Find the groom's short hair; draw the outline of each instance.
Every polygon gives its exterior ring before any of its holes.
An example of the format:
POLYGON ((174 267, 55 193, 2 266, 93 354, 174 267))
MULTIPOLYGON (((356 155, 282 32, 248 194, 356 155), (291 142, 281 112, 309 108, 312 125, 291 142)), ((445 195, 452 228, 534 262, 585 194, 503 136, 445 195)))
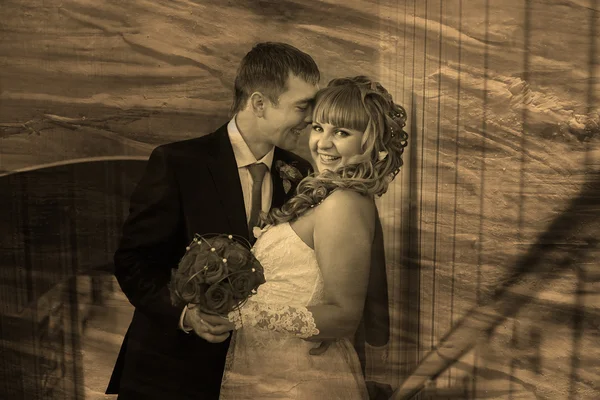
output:
POLYGON ((316 63, 311 56, 295 47, 285 43, 271 42, 257 43, 246 55, 242 60, 238 69, 234 86, 234 99, 231 111, 233 115, 244 108, 252 92, 259 91, 266 95, 273 104, 277 104, 280 95, 287 90, 286 85, 290 73, 314 85, 318 84, 320 77, 320 73, 316 63))

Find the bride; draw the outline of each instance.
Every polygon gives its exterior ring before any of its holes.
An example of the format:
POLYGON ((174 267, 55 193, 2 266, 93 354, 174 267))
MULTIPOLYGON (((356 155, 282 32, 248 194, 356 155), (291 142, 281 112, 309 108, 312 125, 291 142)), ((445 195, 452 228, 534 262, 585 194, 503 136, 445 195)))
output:
POLYGON ((222 383, 220 399, 364 399, 368 397, 358 358, 351 341, 362 316, 369 277, 371 248, 374 236, 376 209, 374 197, 384 194, 402 165, 401 157, 408 135, 402 130, 407 115, 380 84, 363 77, 334 79, 316 95, 309 146, 318 173, 305 178, 299 185, 295 196, 279 209, 274 209, 264 217, 265 225, 252 251, 264 267, 266 281, 240 310, 230 313, 229 319, 235 327, 222 383), (308 354, 317 344, 324 341, 330 345, 321 355, 308 354))

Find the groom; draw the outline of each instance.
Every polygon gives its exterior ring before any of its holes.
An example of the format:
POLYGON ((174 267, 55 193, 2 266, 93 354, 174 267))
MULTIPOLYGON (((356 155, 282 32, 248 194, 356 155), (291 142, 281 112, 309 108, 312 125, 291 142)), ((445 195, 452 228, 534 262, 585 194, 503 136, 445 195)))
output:
POLYGON ((145 173, 132 195, 129 216, 124 225, 122 238, 115 256, 115 275, 123 291, 136 309, 126 335, 107 390, 107 394, 118 393, 120 400, 143 399, 218 399, 225 358, 229 344, 229 328, 200 314, 197 309, 172 307, 167 287, 171 269, 175 267, 195 233, 230 233, 250 238, 259 213, 282 205, 295 189, 283 185, 278 169, 279 163, 293 164, 306 176, 310 163, 288 151, 296 147, 300 134, 310 122, 311 107, 320 77, 317 65, 309 55, 289 45, 281 43, 259 43, 242 60, 236 78, 232 119, 213 133, 202 137, 157 147, 150 156, 145 173))

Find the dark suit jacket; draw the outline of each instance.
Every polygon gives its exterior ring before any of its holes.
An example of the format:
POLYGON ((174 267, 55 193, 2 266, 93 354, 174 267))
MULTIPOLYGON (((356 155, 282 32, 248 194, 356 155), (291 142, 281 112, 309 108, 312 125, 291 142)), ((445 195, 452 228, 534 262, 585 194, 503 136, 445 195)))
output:
MULTIPOLYGON (((131 197, 130 214, 124 225, 122 238, 115 256, 115 275, 123 291, 136 309, 126 335, 106 393, 119 393, 119 399, 217 399, 229 340, 220 344, 211 344, 193 334, 186 334, 177 328, 182 308, 172 306, 167 287, 171 269, 176 267, 194 233, 232 233, 248 238, 248 233, 243 196, 233 150, 225 126, 206 136, 156 147, 150 157, 145 173, 131 197)), ((272 167, 273 193, 272 207, 280 207, 286 199, 282 181, 275 167, 278 160, 295 164, 306 175, 311 164, 291 152, 276 148, 272 167)))

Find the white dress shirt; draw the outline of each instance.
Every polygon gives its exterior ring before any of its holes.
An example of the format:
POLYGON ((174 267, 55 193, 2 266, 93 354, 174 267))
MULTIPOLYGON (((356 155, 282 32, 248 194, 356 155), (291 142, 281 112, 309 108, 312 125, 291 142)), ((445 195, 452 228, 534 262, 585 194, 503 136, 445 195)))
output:
POLYGON ((250 219, 252 202, 252 187, 253 183, 248 167, 249 165, 262 162, 267 166, 267 171, 264 177, 262 185, 262 202, 261 207, 262 211, 266 212, 270 210, 272 199, 272 182, 270 170, 273 162, 274 152, 274 147, 264 156, 259 160, 256 159, 239 131, 234 116, 227 127, 229 138, 232 145, 235 158, 237 165, 244 199, 247 221, 250 219))
MULTIPOLYGON (((254 156, 241 134, 235 121, 236 117, 235 115, 229 123, 227 127, 229 139, 232 146, 239 174, 246 214, 246 222, 250 219, 252 203, 252 191, 253 181, 247 166, 260 162, 264 163, 268 169, 264 177, 262 184, 262 201, 261 208, 263 212, 268 212, 271 206, 273 188, 270 170, 273 162, 274 152, 274 147, 264 156, 259 160, 254 156)), ((189 333, 192 329, 184 327, 183 323, 185 315, 187 311, 187 306, 185 306, 180 317, 179 326, 184 332, 189 333)))

